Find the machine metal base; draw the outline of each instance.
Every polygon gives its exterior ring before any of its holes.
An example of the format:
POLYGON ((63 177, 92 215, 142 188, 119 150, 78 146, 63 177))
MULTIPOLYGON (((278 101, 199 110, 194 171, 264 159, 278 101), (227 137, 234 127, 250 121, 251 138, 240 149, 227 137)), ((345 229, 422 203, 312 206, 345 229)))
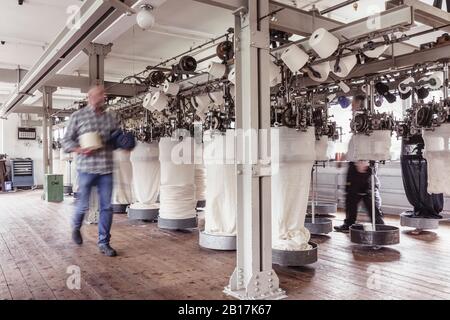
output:
MULTIPOLYGON (((337 205, 336 203, 328 202, 317 202, 315 206, 315 214, 318 215, 326 215, 335 214, 337 211, 337 205)), ((312 210, 311 202, 310 204, 309 202, 307 209, 307 213, 311 214, 312 210)))
POLYGON ((136 220, 153 221, 157 220, 159 213, 159 209, 133 209, 129 206, 127 210, 128 214, 128 219, 131 220, 136 220))
POLYGON ((127 213, 127 209, 129 205, 130 204, 112 204, 112 210, 114 214, 125 214, 127 213))
POLYGON ((410 227, 416 229, 412 232, 418 234, 420 233, 424 230, 434 230, 439 228, 439 223, 442 219, 422 218, 418 217, 414 217, 413 213, 412 211, 408 211, 401 214, 401 226, 410 227))
POLYGON ((400 233, 399 228, 393 226, 381 225, 376 225, 376 231, 365 231, 363 225, 359 224, 356 224, 350 227, 350 238, 352 243, 368 246, 375 247, 375 248, 380 247, 399 244, 400 240, 400 233))
POLYGON ((313 235, 330 234, 333 230, 333 224, 331 219, 323 218, 315 218, 315 223, 312 222, 312 218, 307 217, 305 220, 305 226, 310 232, 313 235))
POLYGON ((186 219, 164 219, 160 217, 158 219, 158 226, 160 229, 177 230, 194 229, 198 227, 198 221, 197 217, 186 219))
POLYGON ((72 195, 73 193, 73 186, 71 185, 64 185, 63 189, 63 193, 68 195, 72 195))
POLYGON ((199 233, 199 245, 204 248, 215 250, 226 251, 235 251, 237 247, 236 242, 236 236, 228 236, 214 235, 208 234, 203 231, 199 233))
MULTIPOLYGON (((258 300, 254 298, 248 297, 245 290, 232 291, 230 287, 231 286, 228 286, 224 288, 223 293, 229 296, 238 300, 258 300)), ((286 292, 281 289, 279 289, 269 295, 262 297, 258 298, 259 301, 260 300, 281 300, 287 298, 286 292)))
POLYGON ((318 244, 312 242, 308 243, 313 247, 309 250, 299 251, 288 251, 272 249, 272 259, 273 263, 281 266, 292 267, 296 267, 308 265, 317 262, 318 258, 318 244))

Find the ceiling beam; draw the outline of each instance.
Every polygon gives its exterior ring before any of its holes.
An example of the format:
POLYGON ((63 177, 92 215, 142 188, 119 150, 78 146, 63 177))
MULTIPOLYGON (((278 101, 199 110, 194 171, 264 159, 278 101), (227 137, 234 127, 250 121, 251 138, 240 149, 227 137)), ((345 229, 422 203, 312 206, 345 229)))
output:
MULTIPOLYGON (((361 34, 361 32, 372 32, 375 30, 367 30, 370 17, 361 19, 355 22, 347 24, 322 16, 316 11, 307 11, 272 0, 270 2, 270 12, 274 12, 275 19, 271 19, 270 28, 303 36, 308 37, 317 29, 321 27, 331 31, 342 36, 355 37, 355 34, 361 34)), ((381 24, 383 28, 388 28, 392 25, 398 25, 399 17, 404 17, 408 10, 406 6, 401 7, 396 10, 392 10, 387 13, 383 12, 379 15, 381 24)), ((231 10, 235 10, 242 6, 246 6, 247 0, 193 0, 195 1, 220 7, 231 10)), ((394 45, 394 50, 396 54, 405 54, 413 51, 417 47, 404 43, 398 43, 394 45)), ((307 39, 302 41, 302 45, 306 46, 308 51, 307 39)), ((413 22, 412 13, 410 13, 410 26, 413 22)), ((391 54, 391 49, 388 49, 388 54, 391 54)))
MULTIPOLYGON (((357 39, 375 32, 389 31, 395 28, 408 28, 412 26, 414 22, 413 9, 408 6, 400 6, 383 12, 375 17, 379 26, 375 29, 372 23, 370 23, 370 17, 361 19, 347 24, 342 24, 334 28, 330 28, 329 31, 341 41, 357 39)), ((396 43, 394 46, 395 55, 399 55, 409 53, 417 49, 415 46, 403 43, 396 43)), ((305 51, 309 51, 312 49, 309 45, 308 38, 294 42, 297 44, 302 46, 305 51)), ((272 51, 274 52, 279 52, 291 44, 286 44, 272 51)), ((389 48, 388 54, 392 54, 389 48)))
POLYGON ((247 1, 245 0, 193 0, 199 2, 218 7, 229 10, 234 11, 241 7, 246 7, 247 1))
MULTIPOLYGON (((270 28, 303 36, 308 36, 313 33, 313 25, 317 28, 322 27, 326 29, 331 29, 342 25, 342 23, 336 21, 322 16, 317 12, 315 13, 296 8, 291 5, 284 4, 276 1, 270 1, 270 5, 269 12, 276 12, 276 20, 270 22, 270 28)), ((234 11, 242 7, 247 7, 247 0, 193 0, 195 1, 214 6, 234 11)))
MULTIPOLYGON (((450 20, 450 13, 418 0, 393 0, 386 2, 386 8, 391 8, 396 7, 402 5, 407 5, 412 7, 414 11, 414 16, 415 20, 421 23, 431 27, 438 27, 449 24, 450 20)), ((450 32, 450 27, 442 28, 442 31, 450 32)))
POLYGON ((26 75, 27 71, 28 70, 20 69, 6 69, 0 68, 0 82, 11 83, 17 83, 26 75))
POLYGON ((164 35, 184 39, 198 41, 203 41, 212 39, 217 36, 214 34, 204 32, 195 30, 168 25, 163 25, 157 24, 152 28, 150 28, 147 32, 164 35))
MULTIPOLYGON (((43 107, 39 106, 18 105, 14 111, 14 113, 29 114, 43 115, 43 107)), ((52 113, 58 113, 58 115, 63 116, 70 116, 75 110, 58 109, 54 109, 53 108, 52 113)))
MULTIPOLYGON (((29 94, 31 94, 41 87, 67 63, 70 61, 91 42, 118 20, 125 13, 112 6, 110 2, 101 0, 86 0, 80 8, 80 26, 67 26, 62 30, 54 41, 50 44, 45 52, 33 67, 29 71, 21 82, 19 88, 20 91, 12 94, 7 100, 0 110, 0 115, 4 116, 13 111, 16 106, 21 104, 29 94)), ((125 4, 130 5, 136 3, 136 0, 125 0, 125 4)))
MULTIPOLYGON (((83 93, 87 93, 90 86, 88 77, 56 74, 44 83, 45 86, 68 88, 77 88, 83 93)), ((110 82, 106 81, 105 83, 106 93, 112 96, 125 97, 132 97, 139 93, 145 92, 147 90, 146 86, 135 84, 123 84, 115 82, 110 82)), ((0 82, 11 83, 17 83, 17 70, 7 69, 0 69, 0 82)), ((21 70, 22 76, 26 74, 27 70, 21 70)))

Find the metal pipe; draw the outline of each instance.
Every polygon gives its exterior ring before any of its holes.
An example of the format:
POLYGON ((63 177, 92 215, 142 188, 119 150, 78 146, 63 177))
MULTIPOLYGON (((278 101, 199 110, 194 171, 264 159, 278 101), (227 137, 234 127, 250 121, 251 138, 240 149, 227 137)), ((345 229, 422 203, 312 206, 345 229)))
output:
POLYGON ((374 163, 370 165, 371 169, 371 193, 372 211, 372 222, 373 230, 371 231, 376 231, 375 204, 375 163, 374 163))
POLYGON ((315 184, 314 173, 315 169, 313 164, 313 167, 311 171, 312 189, 311 209, 312 220, 312 224, 315 224, 315 184))
POLYGON ((446 99, 450 96, 448 94, 449 88, 448 89, 449 84, 449 64, 448 62, 444 62, 443 71, 443 98, 446 99))
POLYGON ((348 0, 343 2, 328 8, 321 11, 320 14, 323 15, 341 8, 354 3, 360 0, 348 0))
POLYGON ((372 79, 371 81, 370 79, 370 83, 368 87, 369 92, 370 96, 370 110, 373 115, 374 111, 374 80, 372 79))
MULTIPOLYGON (((44 102, 43 113, 42 128, 43 132, 42 136, 43 150, 43 169, 44 175, 48 173, 48 131, 47 120, 48 122, 47 110, 45 107, 45 101, 44 102)), ((45 100, 45 95, 44 94, 44 98, 45 100)))

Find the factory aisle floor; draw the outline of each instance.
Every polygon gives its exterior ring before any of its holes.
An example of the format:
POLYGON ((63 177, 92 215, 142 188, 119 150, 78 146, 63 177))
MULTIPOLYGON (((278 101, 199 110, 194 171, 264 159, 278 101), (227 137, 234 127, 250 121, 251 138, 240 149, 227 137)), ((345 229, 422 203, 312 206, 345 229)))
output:
MULTIPOLYGON (((210 251, 199 248, 197 232, 171 232, 159 230, 154 224, 130 223, 125 216, 116 216, 112 232, 113 236, 112 245, 117 249, 120 256, 116 258, 108 258, 99 254, 96 245, 96 226, 90 225, 84 227, 85 244, 81 247, 71 244, 69 218, 72 211, 73 199, 68 199, 62 204, 48 204, 41 200, 41 191, 0 194, 0 299, 225 299, 222 290, 234 268, 235 254, 210 251), (74 286, 77 267, 81 270, 81 290, 72 290, 67 287, 74 286)), ((394 247, 371 251, 351 245, 347 235, 334 233, 329 237, 316 237, 312 239, 320 244, 318 262, 312 266, 303 268, 275 268, 279 275, 282 287, 287 291, 290 299, 450 299, 450 225, 442 225, 439 230, 418 236, 409 235, 403 230, 401 236, 401 244, 394 247)), ((392 218, 387 221, 398 226, 398 219, 392 218)))

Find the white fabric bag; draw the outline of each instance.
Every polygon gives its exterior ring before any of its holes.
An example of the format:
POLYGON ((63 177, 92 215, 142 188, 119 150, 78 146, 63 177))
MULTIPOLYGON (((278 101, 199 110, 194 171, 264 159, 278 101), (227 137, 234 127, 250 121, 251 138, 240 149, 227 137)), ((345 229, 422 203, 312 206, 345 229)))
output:
POLYGON ((127 205, 133 203, 133 191, 132 193, 133 186, 132 182, 133 178, 133 172, 131 160, 131 151, 121 150, 119 149, 114 151, 113 156, 114 163, 114 167, 113 182, 114 182, 113 189, 112 204, 118 204, 127 205))
POLYGON ((205 132, 205 147, 204 158, 206 170, 206 196, 207 200, 205 214, 205 233, 213 235, 230 236, 236 236, 237 187, 237 176, 235 170, 235 165, 229 160, 235 157, 234 154, 226 154, 226 136, 221 133, 216 133, 212 135, 210 132, 205 132))
POLYGON ((427 161, 428 171, 428 192, 431 194, 438 194, 442 193, 446 196, 450 196, 450 185, 449 181, 450 173, 450 164, 449 166, 450 158, 450 124, 443 124, 440 126, 435 128, 434 131, 424 131, 423 136, 425 147, 424 157, 427 161))
POLYGON ((132 167, 132 177, 133 192, 136 202, 129 206, 133 209, 156 209, 157 207, 156 203, 160 189, 160 172, 161 172, 159 160, 159 149, 157 143, 146 143, 138 142, 134 150, 131 152, 130 159, 132 167))
POLYGON ((195 179, 195 166, 193 162, 194 148, 194 140, 189 137, 185 137, 182 142, 169 138, 162 138, 159 145, 160 151, 161 177, 160 206, 160 217, 164 219, 174 220, 196 218, 196 212, 195 179))
POLYGON ((304 226, 308 202, 311 177, 311 170, 316 158, 315 149, 315 131, 312 126, 307 132, 296 131, 295 129, 283 128, 272 129, 272 152, 279 150, 279 162, 272 162, 272 234, 273 248, 278 250, 293 251, 309 250, 312 247, 309 245, 310 233, 304 226), (278 143, 279 147, 275 147, 278 143))

